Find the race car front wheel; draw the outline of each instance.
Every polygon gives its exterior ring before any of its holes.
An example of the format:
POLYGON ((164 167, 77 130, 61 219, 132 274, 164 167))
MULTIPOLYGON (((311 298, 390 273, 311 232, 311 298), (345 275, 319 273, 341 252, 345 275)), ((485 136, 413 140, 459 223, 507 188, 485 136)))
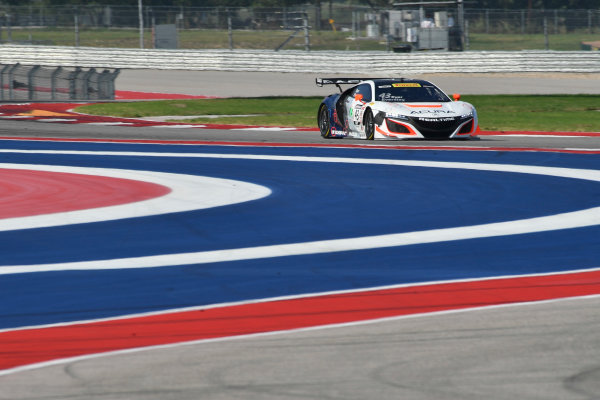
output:
POLYGON ((367 109, 364 115, 363 124, 364 122, 364 129, 366 136, 366 140, 372 140, 374 139, 375 127, 374 118, 371 110, 367 109))
POLYGON ((329 118, 329 111, 325 105, 321 105, 318 115, 318 124, 320 131, 322 137, 327 138, 331 138, 331 126, 329 118))

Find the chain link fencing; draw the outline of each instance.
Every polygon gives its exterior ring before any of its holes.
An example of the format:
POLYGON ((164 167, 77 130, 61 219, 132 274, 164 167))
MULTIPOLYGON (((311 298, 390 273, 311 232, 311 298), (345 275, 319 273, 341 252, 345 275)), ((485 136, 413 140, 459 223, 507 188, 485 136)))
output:
MULTIPOLYGON (((100 6, 96 5, 76 6, 0 6, 0 42, 30 44, 105 47, 155 47, 154 26, 164 24, 175 25, 179 34, 178 47, 192 49, 225 48, 256 49, 296 48, 308 50, 390 50, 390 45, 412 41, 405 33, 406 29, 421 28, 425 22, 437 27, 451 28, 451 23, 462 30, 459 34, 467 36, 463 40, 475 47, 477 39, 468 35, 579 35, 585 38, 600 33, 600 9, 578 10, 541 10, 537 9, 505 10, 463 8, 463 13, 455 6, 419 8, 415 7, 390 10, 323 2, 321 7, 313 6, 278 8, 228 8, 146 6, 141 9, 144 30, 140 31, 139 9, 134 6, 100 6), (310 34, 296 34, 304 28, 309 28, 310 34), (401 20, 392 18, 399 12, 404 14, 401 20), (441 23, 436 16, 441 13, 445 15, 441 23), (400 31, 397 24, 403 24, 400 31)), ((479 44, 477 50, 504 50, 497 42, 494 48, 485 48, 488 37, 479 44)), ((575 47, 567 50, 579 50, 581 40, 575 39, 575 47)), ((542 43, 532 45, 540 49, 549 47, 542 43)), ((513 46, 505 50, 517 50, 513 46)))

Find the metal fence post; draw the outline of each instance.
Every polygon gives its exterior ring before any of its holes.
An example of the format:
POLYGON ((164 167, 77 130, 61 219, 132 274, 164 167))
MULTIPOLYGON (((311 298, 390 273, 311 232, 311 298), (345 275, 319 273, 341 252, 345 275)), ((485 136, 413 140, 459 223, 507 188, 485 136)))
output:
POLYGON ((469 22, 470 21, 466 20, 464 22, 464 34, 463 32, 464 38, 464 45, 466 50, 470 50, 469 28, 469 22))
POLYGON ((11 20, 11 16, 9 12, 8 14, 6 14, 7 33, 7 40, 8 42, 12 42, 12 37, 11 20))
POLYGON ((52 72, 51 77, 51 100, 56 100, 56 81, 58 74, 62 71, 62 67, 59 66, 52 72))
POLYGON ((465 16, 463 0, 457 0, 457 9, 458 25, 460 30, 461 38, 461 47, 468 49, 468 23, 465 18, 465 16))
POLYGON ((69 82, 69 99, 74 101, 77 97, 77 81, 78 77, 82 71, 80 67, 76 67, 76 69, 70 73, 68 78, 69 82))
POLYGON ((488 34, 489 34, 490 28, 489 13, 489 9, 486 9, 485 12, 485 33, 488 34))
POLYGON ((229 50, 233 50, 233 45, 232 26, 232 19, 230 15, 228 14, 227 20, 228 26, 228 38, 229 50))
POLYGON ((79 26, 79 17, 78 8, 79 7, 75 6, 74 11, 74 21, 75 41, 75 47, 79 47, 80 43, 79 26))
POLYGON ((15 70, 16 69, 20 66, 20 62, 12 66, 8 71, 8 76, 9 96, 9 100, 13 100, 14 99, 13 86, 13 74, 15 70))
POLYGON ((90 96, 90 90, 89 81, 91 77, 95 72, 95 68, 91 68, 91 69, 84 73, 83 76, 82 81, 82 85, 83 99, 88 100, 89 100, 90 96))
POLYGON ((110 99, 113 100, 115 99, 115 81, 120 72, 120 69, 115 69, 115 70, 112 74, 112 76, 109 82, 110 82, 110 89, 109 96, 110 94, 110 99))
POLYGON ((304 11, 303 18, 303 25, 305 40, 305 51, 310 51, 310 38, 308 20, 308 14, 304 11))
POLYGON ((111 99, 110 88, 111 87, 110 82, 112 78, 110 71, 106 69, 99 74, 98 79, 98 99, 111 99))
POLYGON ((548 23, 547 18, 548 17, 544 16, 543 21, 543 29, 545 45, 545 50, 549 50, 549 46, 548 27, 548 23))
POLYGON ((138 9, 139 29, 139 39, 140 49, 144 49, 144 28, 143 9, 142 0, 138 0, 138 9))
POLYGON ((0 71, 0 100, 5 100, 4 90, 5 84, 4 78, 5 74, 7 71, 11 66, 12 65, 4 65, 0 71))
POLYGON ((28 82, 28 100, 34 100, 35 96, 35 73, 42 67, 39 65, 35 65, 29 70, 27 74, 28 82))

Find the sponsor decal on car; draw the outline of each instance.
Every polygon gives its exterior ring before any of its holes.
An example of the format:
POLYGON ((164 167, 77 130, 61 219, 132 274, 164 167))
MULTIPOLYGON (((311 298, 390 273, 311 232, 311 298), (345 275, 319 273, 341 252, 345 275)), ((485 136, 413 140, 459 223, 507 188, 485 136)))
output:
POLYGON ((411 114, 424 114, 422 113, 429 114, 452 114, 456 113, 454 111, 446 110, 415 110, 411 111, 411 114))
POLYGON ((447 117, 448 118, 429 118, 419 117, 418 120, 425 122, 444 122, 453 121, 456 119, 447 117))
POLYGON ((395 87, 421 87, 421 84, 417 83, 393 83, 392 86, 395 87))

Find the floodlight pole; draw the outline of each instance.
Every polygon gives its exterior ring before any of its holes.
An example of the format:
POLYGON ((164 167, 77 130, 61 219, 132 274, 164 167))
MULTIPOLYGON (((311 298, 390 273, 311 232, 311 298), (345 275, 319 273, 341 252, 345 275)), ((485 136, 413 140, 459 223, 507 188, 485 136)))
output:
POLYGON ((144 49, 144 33, 143 10, 142 0, 138 0, 138 9, 139 29, 140 49, 144 49))

